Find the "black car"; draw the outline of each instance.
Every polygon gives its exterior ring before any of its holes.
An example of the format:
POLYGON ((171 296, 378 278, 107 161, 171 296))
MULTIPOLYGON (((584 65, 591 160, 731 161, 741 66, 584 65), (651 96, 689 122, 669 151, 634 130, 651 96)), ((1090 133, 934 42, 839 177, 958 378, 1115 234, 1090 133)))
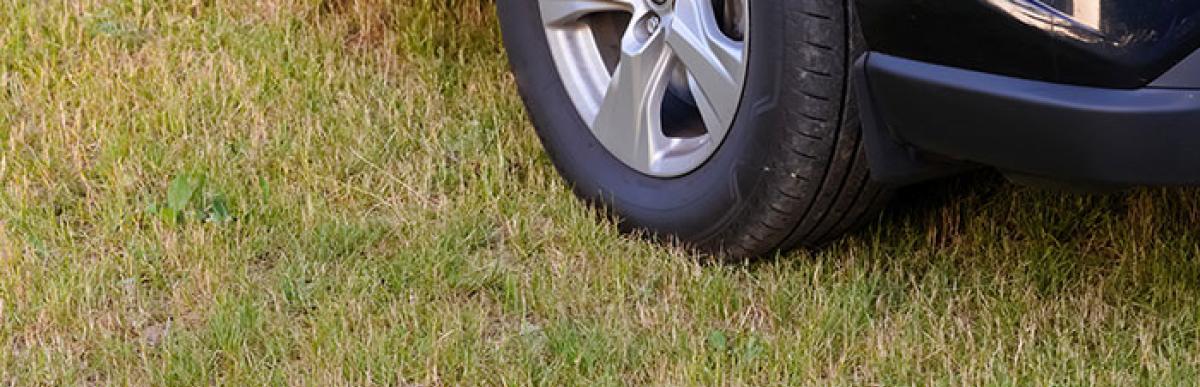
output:
POLYGON ((858 225, 886 204, 892 188, 981 166, 994 167, 1015 181, 1089 187, 1144 185, 1195 185, 1200 179, 1200 0, 499 0, 498 9, 512 70, 532 121, 554 164, 581 197, 610 211, 626 229, 642 229, 717 254, 738 257, 755 256, 794 246, 818 246, 858 225))

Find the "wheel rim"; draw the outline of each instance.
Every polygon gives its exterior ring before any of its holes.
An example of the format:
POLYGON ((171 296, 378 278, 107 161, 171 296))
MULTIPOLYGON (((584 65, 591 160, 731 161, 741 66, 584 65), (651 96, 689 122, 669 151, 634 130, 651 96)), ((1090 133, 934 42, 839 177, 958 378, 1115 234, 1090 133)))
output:
POLYGON ((539 0, 542 20, 557 70, 576 109, 593 134, 608 152, 628 166, 644 174, 659 177, 674 177, 686 174, 701 166, 719 147, 731 127, 742 95, 749 37, 748 0, 539 0))

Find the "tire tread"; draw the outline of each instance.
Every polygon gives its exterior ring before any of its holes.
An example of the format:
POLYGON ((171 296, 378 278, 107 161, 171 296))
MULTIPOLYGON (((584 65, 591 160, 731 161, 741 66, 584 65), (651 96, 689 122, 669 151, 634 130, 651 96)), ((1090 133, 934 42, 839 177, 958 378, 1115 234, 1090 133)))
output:
POLYGON ((854 95, 850 86, 850 64, 862 46, 861 37, 852 29, 851 12, 843 1, 801 0, 787 19, 786 33, 802 38, 784 54, 787 65, 792 67, 783 99, 801 102, 789 106, 780 151, 775 152, 766 189, 748 199, 749 211, 742 216, 744 224, 728 228, 730 233, 711 239, 722 246, 708 246, 732 257, 752 257, 799 246, 816 248, 867 221, 882 208, 890 196, 889 190, 870 180, 854 95))

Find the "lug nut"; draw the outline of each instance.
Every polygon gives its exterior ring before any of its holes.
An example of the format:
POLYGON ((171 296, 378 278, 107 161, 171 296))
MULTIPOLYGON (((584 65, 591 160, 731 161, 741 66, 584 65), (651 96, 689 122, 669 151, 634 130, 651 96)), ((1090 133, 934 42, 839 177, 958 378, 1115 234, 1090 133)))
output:
POLYGON ((660 17, 656 15, 652 15, 647 19, 645 23, 645 27, 648 33, 652 34, 657 31, 661 23, 660 17))

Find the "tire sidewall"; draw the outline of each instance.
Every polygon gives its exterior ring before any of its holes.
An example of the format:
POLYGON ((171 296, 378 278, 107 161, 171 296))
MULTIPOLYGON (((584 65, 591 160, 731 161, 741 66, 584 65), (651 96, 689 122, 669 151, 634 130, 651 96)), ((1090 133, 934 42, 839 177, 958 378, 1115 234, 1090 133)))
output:
POLYGON ((608 152, 594 136, 576 111, 556 70, 535 0, 499 0, 498 9, 505 43, 518 88, 539 136, 556 167, 578 195, 590 202, 601 205, 620 219, 623 228, 642 228, 657 234, 669 234, 690 242, 702 242, 727 228, 754 198, 763 177, 770 169, 767 150, 777 143, 782 125, 778 101, 783 45, 783 0, 751 0, 750 46, 743 95, 732 126, 722 144, 702 166, 683 176, 672 178, 651 177, 628 167, 608 152))

